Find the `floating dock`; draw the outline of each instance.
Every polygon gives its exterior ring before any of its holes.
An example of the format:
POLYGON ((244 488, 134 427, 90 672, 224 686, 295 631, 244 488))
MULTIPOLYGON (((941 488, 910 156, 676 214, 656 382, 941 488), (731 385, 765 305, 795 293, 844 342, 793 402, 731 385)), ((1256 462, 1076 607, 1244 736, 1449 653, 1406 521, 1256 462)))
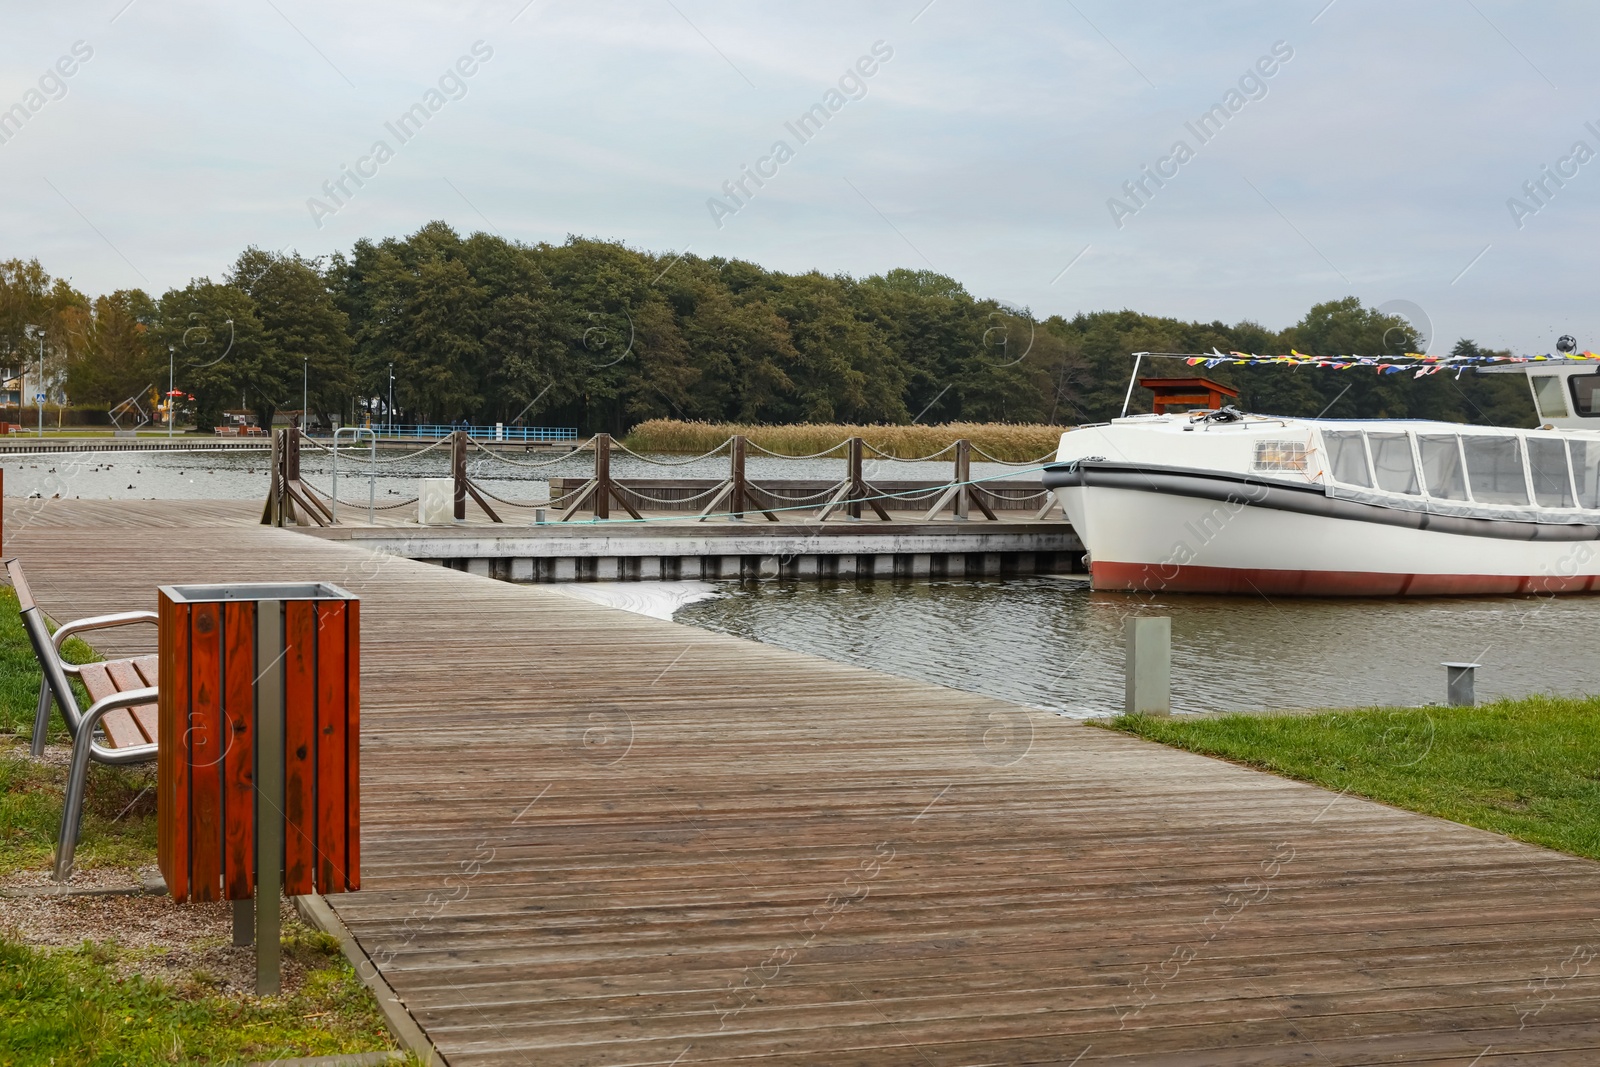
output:
POLYGON ((648 515, 645 521, 584 522, 523 525, 477 523, 450 527, 354 527, 310 528, 302 531, 319 538, 509 581, 529 582, 729 579, 939 578, 1081 572, 1083 547, 1066 521, 918 522, 835 521, 826 523, 743 521, 698 523, 682 516, 648 515))

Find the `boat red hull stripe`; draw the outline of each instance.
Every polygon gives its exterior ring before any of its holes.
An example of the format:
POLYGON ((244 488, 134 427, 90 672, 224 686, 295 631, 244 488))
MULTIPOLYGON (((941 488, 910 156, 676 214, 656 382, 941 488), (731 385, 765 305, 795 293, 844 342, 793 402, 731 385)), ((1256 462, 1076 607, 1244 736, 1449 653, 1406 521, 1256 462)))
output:
POLYGON ((1430 574, 1405 574, 1370 572, 1227 568, 1164 563, 1150 564, 1093 561, 1090 566, 1093 589, 1115 591, 1304 596, 1404 596, 1583 593, 1596 591, 1597 576, 1430 574))

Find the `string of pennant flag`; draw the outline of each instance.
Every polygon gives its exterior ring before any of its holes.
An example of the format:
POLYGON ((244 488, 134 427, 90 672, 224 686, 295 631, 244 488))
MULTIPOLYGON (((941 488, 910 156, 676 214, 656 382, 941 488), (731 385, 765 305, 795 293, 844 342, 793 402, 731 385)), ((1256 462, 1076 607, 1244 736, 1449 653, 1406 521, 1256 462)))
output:
POLYGON ((1395 374, 1410 371, 1418 378, 1450 370, 1461 370, 1474 365, 1510 363, 1515 364, 1545 361, 1600 360, 1600 355, 1594 352, 1524 355, 1433 356, 1417 353, 1407 353, 1402 356, 1369 357, 1356 355, 1316 356, 1300 353, 1292 349, 1286 355, 1266 355, 1238 352, 1223 353, 1214 348, 1210 354, 1151 352, 1136 353, 1134 355, 1183 359, 1189 366, 1203 366, 1209 369, 1222 365, 1241 366, 1277 365, 1304 366, 1342 370, 1369 368, 1380 374, 1395 374))

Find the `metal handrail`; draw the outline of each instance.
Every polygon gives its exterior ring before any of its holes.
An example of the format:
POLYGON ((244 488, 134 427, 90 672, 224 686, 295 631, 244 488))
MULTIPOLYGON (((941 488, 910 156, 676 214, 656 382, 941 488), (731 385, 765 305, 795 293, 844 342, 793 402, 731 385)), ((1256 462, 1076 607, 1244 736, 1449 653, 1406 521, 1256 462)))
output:
POLYGON ((421 424, 412 426, 388 426, 383 428, 383 436, 387 438, 442 439, 459 430, 465 430, 471 439, 481 439, 499 442, 528 443, 553 443, 579 440, 576 428, 557 427, 517 427, 500 424, 485 426, 454 426, 439 424, 421 424))
POLYGON ((337 514, 338 502, 337 490, 338 474, 338 445, 342 434, 350 434, 352 443, 357 445, 363 433, 367 435, 369 443, 369 489, 368 522, 369 526, 375 525, 375 495, 377 434, 374 430, 364 427, 342 427, 334 430, 332 453, 332 488, 330 510, 330 521, 336 525, 338 520, 337 514))

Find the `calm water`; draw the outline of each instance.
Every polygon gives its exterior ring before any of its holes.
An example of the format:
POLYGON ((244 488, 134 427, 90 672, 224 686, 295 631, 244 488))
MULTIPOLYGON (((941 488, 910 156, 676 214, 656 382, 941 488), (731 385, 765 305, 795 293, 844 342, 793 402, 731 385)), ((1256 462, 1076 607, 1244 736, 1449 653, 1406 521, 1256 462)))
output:
MULTIPOLYGON (((1443 700, 1443 660, 1477 660, 1479 696, 1600 692, 1600 597, 1439 599, 1417 601, 1264 599, 1172 596, 1144 604, 1121 594, 1092 594, 1077 584, 1044 577, 998 581, 776 583, 651 590, 638 583, 583 587, 585 595, 703 627, 1073 715, 1102 713, 1121 706, 1122 620, 1132 609, 1173 618, 1175 705, 1180 711, 1424 703, 1443 700)), ((93 499, 263 499, 267 482, 265 453, 104 454, 0 457, 8 497, 40 492, 93 499)), ((520 500, 543 499, 548 477, 588 474, 590 457, 579 456, 545 468, 514 467, 479 454, 471 457, 472 474, 498 495, 520 500)), ((378 505, 415 496, 417 478, 447 475, 446 449, 378 465, 378 505)), ((618 476, 716 477, 726 470, 721 457, 664 469, 618 455, 612 468, 618 476)), ((751 457, 753 477, 839 477, 842 460, 783 461, 751 457)), ((948 464, 878 464, 868 469, 868 477, 947 478, 948 464)), ((340 496, 347 502, 366 502, 366 466, 341 457, 340 496)), ((324 490, 329 489, 330 457, 308 448, 302 457, 305 476, 324 490)), ((1011 472, 1005 468, 974 464, 979 477, 1011 472)))
MULTIPOLYGON (((1143 612, 1173 618, 1173 705, 1182 711, 1420 704, 1444 701, 1444 661, 1476 661, 1479 699, 1544 692, 1574 694, 1600 692, 1600 598, 1491 598, 1415 600, 1312 600, 1171 596, 1146 603, 1143 612)), ((1118 709, 1122 700, 1122 620, 1139 602, 1123 594, 1093 593, 1076 583, 1043 577, 995 581, 719 584, 721 595, 677 610, 674 620, 1080 717, 1118 709)))

